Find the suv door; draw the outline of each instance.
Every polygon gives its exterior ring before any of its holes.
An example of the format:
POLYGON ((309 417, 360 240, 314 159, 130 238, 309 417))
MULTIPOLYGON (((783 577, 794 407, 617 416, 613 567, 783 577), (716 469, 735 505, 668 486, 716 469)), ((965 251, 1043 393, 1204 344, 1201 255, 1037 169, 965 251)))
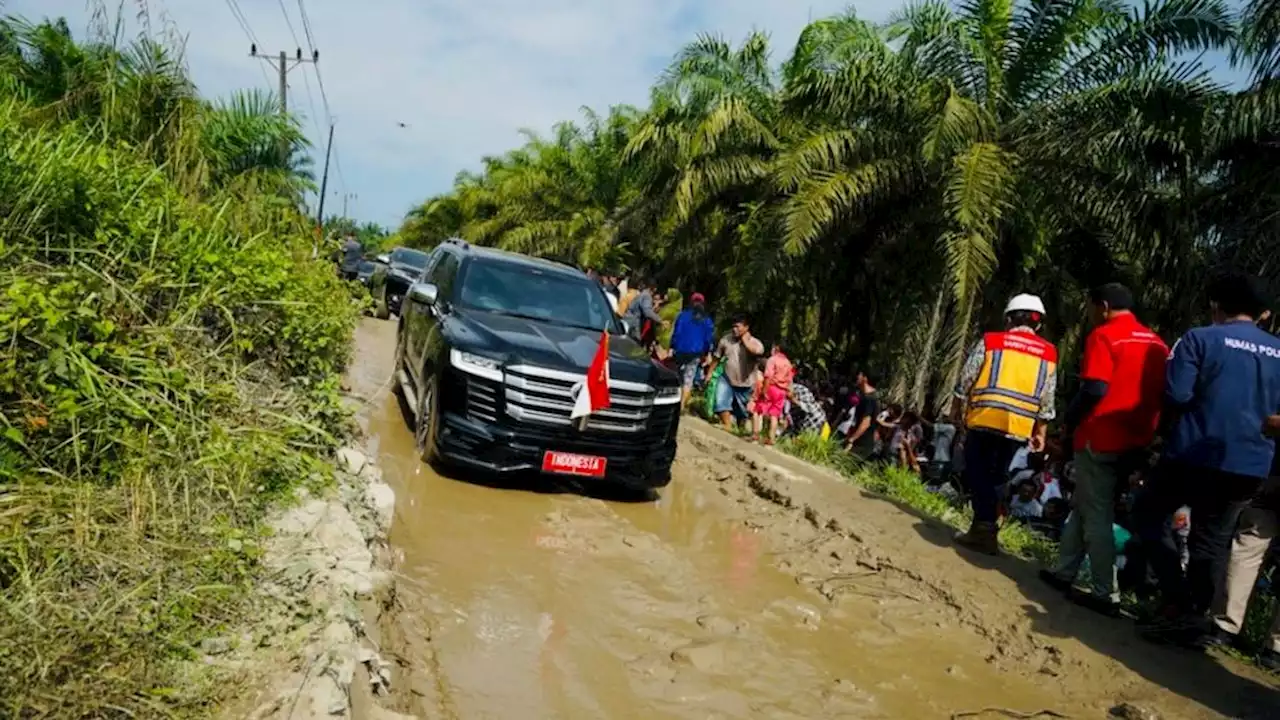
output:
POLYGON ((441 248, 438 257, 433 259, 423 277, 422 282, 432 283, 438 287, 437 301, 434 305, 426 306, 419 302, 409 302, 410 308, 406 321, 406 356, 410 370, 415 375, 415 387, 421 387, 421 372, 429 357, 428 347, 437 333, 437 324, 448 311, 448 303, 460 263, 460 258, 456 252, 441 248))
MULTIPOLYGON (((419 363, 416 357, 413 348, 415 332, 421 331, 415 319, 428 310, 420 303, 412 300, 411 296, 407 293, 402 303, 400 316, 398 340, 403 350, 403 360, 404 368, 408 373, 412 382, 417 388, 419 363)), ((443 248, 437 247, 430 255, 418 281, 423 282, 430 282, 433 270, 443 253, 443 248)))

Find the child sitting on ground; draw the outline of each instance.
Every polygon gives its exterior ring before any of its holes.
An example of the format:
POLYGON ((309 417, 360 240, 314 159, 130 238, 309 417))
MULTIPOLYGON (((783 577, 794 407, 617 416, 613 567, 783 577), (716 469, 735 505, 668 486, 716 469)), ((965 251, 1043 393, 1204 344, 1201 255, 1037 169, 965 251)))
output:
POLYGON ((1043 503, 1042 514, 1040 518, 1035 519, 1030 522, 1031 528, 1051 540, 1056 541, 1060 539, 1063 526, 1070 511, 1067 501, 1061 498, 1052 498, 1043 503))
POLYGON ((1039 486, 1034 480, 1025 479, 1017 487, 1017 493, 1009 506, 1009 516, 1015 519, 1025 521, 1040 518, 1043 513, 1043 506, 1038 498, 1039 486))

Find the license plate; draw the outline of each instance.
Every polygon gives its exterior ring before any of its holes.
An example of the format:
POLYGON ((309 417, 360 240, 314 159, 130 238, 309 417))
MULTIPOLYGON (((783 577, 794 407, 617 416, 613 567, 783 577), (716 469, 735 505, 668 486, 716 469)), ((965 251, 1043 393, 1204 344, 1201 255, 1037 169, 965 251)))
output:
POLYGON ((604 477, 606 464, 606 458, 602 457, 553 451, 545 451, 542 467, 543 472, 570 475, 590 477, 604 477))

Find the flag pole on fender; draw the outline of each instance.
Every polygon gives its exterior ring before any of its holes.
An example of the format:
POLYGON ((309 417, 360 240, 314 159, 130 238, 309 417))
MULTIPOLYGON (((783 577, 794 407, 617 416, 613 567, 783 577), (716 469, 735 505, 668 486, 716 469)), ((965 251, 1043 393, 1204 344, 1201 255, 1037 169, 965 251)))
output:
POLYGON ((585 381, 575 400, 573 409, 570 416, 571 420, 578 420, 579 431, 585 431, 591 413, 610 407, 609 382, 609 362, 608 333, 606 329, 601 334, 600 342, 586 375, 585 381))

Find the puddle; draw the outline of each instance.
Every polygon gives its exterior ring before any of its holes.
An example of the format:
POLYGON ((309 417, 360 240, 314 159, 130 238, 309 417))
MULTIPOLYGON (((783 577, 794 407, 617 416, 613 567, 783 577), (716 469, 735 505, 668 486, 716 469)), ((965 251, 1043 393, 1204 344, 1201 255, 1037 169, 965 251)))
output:
POLYGON ((992 704, 1031 711, 1056 705, 1046 686, 990 667, 971 632, 940 626, 919 600, 892 594, 847 593, 835 604, 774 567, 773 543, 727 513, 726 500, 696 463, 678 463, 673 484, 655 501, 628 503, 525 489, 495 489, 440 476, 417 461, 411 436, 386 382, 394 346, 394 322, 366 321, 356 338, 363 351, 351 375, 354 393, 370 399, 360 416, 374 454, 399 497, 391 541, 403 553, 398 598, 403 610, 394 625, 406 672, 396 704, 423 717, 492 718, 860 718, 943 717, 992 704))

